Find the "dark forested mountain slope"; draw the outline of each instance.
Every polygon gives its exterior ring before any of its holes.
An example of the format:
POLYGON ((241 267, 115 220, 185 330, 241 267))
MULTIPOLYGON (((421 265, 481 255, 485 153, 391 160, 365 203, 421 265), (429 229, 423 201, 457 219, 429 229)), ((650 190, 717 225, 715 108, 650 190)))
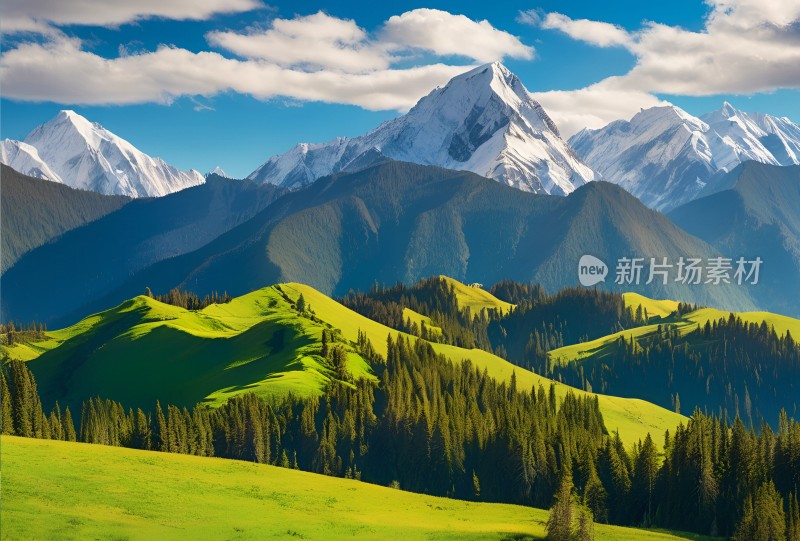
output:
POLYGON ((4 272, 9 268, 24 254, 65 232, 101 217, 118 209, 129 202, 131 198, 120 196, 108 196, 93 192, 80 190, 58 183, 26 176, 3 164, 0 164, 0 178, 2 194, 1 202, 2 206, 2 266, 0 272, 4 272))
MULTIPOLYGON (((280 196, 285 190, 271 186, 258 186, 248 182, 210 176, 205 184, 159 198, 136 200, 114 213, 65 234, 55 242, 42 246, 23 257, 3 277, 3 319, 51 321, 80 310, 84 306, 116 289, 136 271, 164 259, 196 250, 220 235, 250 218, 280 196)), ((30 205, 23 203, 23 210, 30 205)))
POLYGON ((749 258, 761 257, 764 262, 759 285, 751 290, 759 306, 795 317, 800 315, 800 166, 782 167, 746 161, 718 183, 727 189, 689 203, 671 212, 668 216, 685 230, 709 243, 722 252, 749 258))
MULTIPOLYGON (((215 290, 238 294, 278 281, 305 282, 327 293, 344 294, 351 289, 367 289, 371 284, 412 283, 426 276, 444 274, 466 282, 494 283, 505 278, 540 282, 548 291, 577 283, 577 262, 584 253, 594 254, 613 266, 618 257, 634 255, 677 257, 691 255, 707 257, 715 253, 709 245, 683 232, 662 215, 648 209, 622 189, 608 183, 591 183, 565 198, 524 193, 473 174, 400 162, 387 162, 353 173, 326 177, 304 190, 289 194, 252 219, 195 252, 160 263, 133 276, 127 284, 97 306, 111 304, 143 290, 147 286, 158 292, 180 287, 202 294, 215 290)), ((748 308, 752 306, 743 287, 692 287, 658 283, 638 288, 651 296, 677 298, 729 308, 748 308)), ((637 287, 614 285, 613 269, 604 287, 620 291, 637 287)))
POLYGON ((524 193, 473 174, 401 162, 385 162, 359 171, 326 177, 303 190, 288 194, 255 216, 209 243, 214 236, 235 222, 233 218, 200 237, 213 221, 236 211, 235 198, 225 197, 221 209, 205 212, 209 204, 190 200, 205 193, 198 187, 168 197, 181 197, 180 205, 167 205, 162 198, 142 212, 120 215, 96 224, 95 229, 64 239, 20 263, 8 278, 21 292, 31 288, 45 263, 68 269, 74 253, 88 252, 91 263, 80 261, 79 272, 70 271, 58 285, 4 299, 5 314, 16 319, 66 323, 86 314, 142 292, 146 286, 161 294, 176 286, 202 295, 215 291, 239 294, 281 281, 305 282, 326 293, 344 294, 352 288, 365 290, 372 284, 412 283, 427 276, 444 274, 464 282, 495 283, 506 278, 539 283, 550 292, 577 283, 577 263, 583 254, 595 255, 610 265, 609 275, 601 288, 619 291, 633 290, 658 298, 672 298, 733 309, 752 308, 746 288, 729 286, 686 286, 672 281, 644 286, 647 276, 643 273, 641 285, 614 285, 614 267, 619 257, 667 257, 674 261, 683 256, 710 257, 716 253, 707 243, 692 237, 615 185, 599 182, 584 186, 566 198, 524 193), (70 283, 70 297, 54 294, 70 283), (186 212, 197 218, 171 223, 186 212))

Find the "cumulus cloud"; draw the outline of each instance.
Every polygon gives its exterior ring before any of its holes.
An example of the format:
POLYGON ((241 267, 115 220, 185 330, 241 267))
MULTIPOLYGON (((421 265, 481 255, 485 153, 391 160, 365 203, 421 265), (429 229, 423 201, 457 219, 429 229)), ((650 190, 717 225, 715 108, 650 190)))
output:
POLYGON ((604 126, 614 120, 631 117, 643 109, 669 103, 645 92, 617 88, 601 82, 579 90, 564 91, 560 90, 534 93, 534 98, 540 102, 557 125, 562 136, 567 138, 584 128, 596 129, 604 126))
POLYGON ((353 104, 370 110, 407 109, 432 88, 465 71, 467 67, 436 64, 404 69, 383 69, 361 74, 351 74, 326 70, 310 72, 286 68, 264 61, 231 59, 214 52, 194 52, 179 48, 163 46, 154 51, 108 59, 82 49, 80 40, 61 38, 45 43, 27 43, 5 53, 0 61, 0 76, 4 80, 4 96, 21 101, 50 101, 75 104, 127 104, 149 102, 169 103, 177 97, 199 95, 210 97, 229 90, 262 99, 284 96, 300 100, 353 104))
POLYGON ((523 44, 517 37, 495 28, 487 21, 474 21, 465 16, 432 9, 417 9, 390 18, 373 36, 357 25, 355 21, 333 17, 323 12, 291 19, 275 19, 268 29, 254 29, 243 33, 227 31, 211 32, 207 37, 211 44, 245 58, 267 60, 282 66, 308 70, 329 69, 354 73, 387 68, 413 51, 424 51, 439 56, 459 56, 482 62, 490 62, 508 57, 529 59, 533 57, 534 49, 523 44))
POLYGON ((76 2, 61 0, 6 0, 3 5, 2 30, 6 33, 29 31, 47 33, 51 24, 56 26, 73 25, 115 26, 147 18, 164 18, 178 20, 202 20, 219 13, 232 13, 248 11, 264 7, 260 0, 83 0, 76 2))
POLYGON ((620 118, 629 118, 642 108, 663 104, 654 94, 703 96, 722 94, 749 94, 785 88, 800 88, 800 0, 706 0, 710 9, 702 31, 690 31, 680 27, 646 22, 641 29, 631 32, 606 22, 574 19, 559 13, 522 12, 518 20, 541 28, 558 30, 575 39, 600 47, 620 46, 628 50, 637 59, 634 67, 624 75, 610 77, 581 90, 544 92, 537 96, 567 137, 582 127, 598 127, 620 118))
POLYGON ((432 52, 438 55, 452 55, 465 56, 481 62, 489 62, 509 57, 527 59, 533 58, 534 49, 523 44, 517 37, 495 28, 487 21, 474 21, 465 16, 434 9, 417 9, 399 15, 393 16, 386 22, 381 34, 381 41, 397 49, 414 48, 432 52))
POLYGON ((241 57, 266 60, 282 66, 295 66, 310 69, 330 69, 354 72, 388 68, 391 59, 386 52, 369 41, 367 33, 353 21, 330 16, 322 12, 311 15, 289 19, 275 19, 268 30, 253 30, 243 33, 224 31, 211 32, 207 36, 208 41, 213 45, 229 51, 241 57))
POLYGON ((800 0, 707 0, 710 9, 703 31, 696 32, 677 27, 649 22, 640 30, 630 33, 604 22, 571 19, 563 14, 549 13, 540 24, 544 28, 557 29, 576 39, 603 47, 613 45, 623 46, 636 57, 636 65, 628 74, 608 80, 608 87, 646 92, 697 96, 727 93, 747 94, 778 89, 800 87, 800 0))
POLYGON ((351 20, 337 18, 321 12, 289 19, 274 19, 267 29, 251 29, 244 32, 217 31, 206 35, 208 42, 222 51, 195 52, 163 44, 154 51, 138 51, 132 54, 123 48, 116 58, 105 58, 87 50, 80 40, 60 34, 21 43, 0 56, 0 75, 4 82, 4 97, 23 101, 50 101, 68 104, 121 104, 151 102, 168 103, 180 96, 213 96, 223 92, 236 92, 262 99, 281 97, 293 100, 351 104, 372 110, 407 110, 432 89, 475 66, 446 65, 426 57, 421 65, 408 67, 410 56, 421 49, 435 56, 457 55, 479 61, 497 60, 506 56, 530 58, 534 51, 508 33, 495 29, 486 21, 472 21, 466 17, 435 10, 416 10, 392 18, 371 34, 351 20), (421 25, 417 33, 409 30, 411 22, 421 25), (231 52, 236 58, 224 55, 231 52))
POLYGON ((631 40, 629 33, 621 27, 613 24, 583 19, 575 20, 559 13, 550 13, 539 23, 543 29, 554 29, 562 31, 574 39, 581 40, 602 47, 629 45, 631 40))

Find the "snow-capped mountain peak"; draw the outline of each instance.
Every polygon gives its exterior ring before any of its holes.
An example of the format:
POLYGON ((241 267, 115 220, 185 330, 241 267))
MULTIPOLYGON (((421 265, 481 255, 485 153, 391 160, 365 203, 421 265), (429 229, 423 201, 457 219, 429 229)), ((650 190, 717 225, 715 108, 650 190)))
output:
POLYGON ((455 77, 423 98, 406 114, 385 122, 367 134, 351 139, 339 138, 324 144, 299 144, 285 154, 272 157, 248 177, 253 180, 273 183, 292 188, 304 186, 325 175, 345 169, 366 152, 377 152, 391 159, 471 171, 526 191, 541 193, 567 194, 586 182, 597 179, 597 175, 577 157, 561 138, 555 125, 538 102, 532 98, 519 79, 499 62, 480 66, 455 77))
POLYGON ((752 160, 775 165, 797 164, 800 153, 800 128, 788 119, 757 113, 742 112, 726 101, 720 109, 698 118, 673 105, 644 109, 632 117, 630 121, 618 120, 598 130, 583 130, 570 139, 570 143, 580 157, 608 180, 619 184, 649 206, 663 211, 667 211, 713 189, 717 173, 730 171, 744 161, 752 160))
POLYGON ((7 140, 3 142, 3 149, 17 149, 14 153, 4 150, 2 158, 3 162, 23 173, 64 183, 76 188, 90 190, 108 194, 118 194, 138 197, 161 196, 204 182, 204 177, 196 170, 182 171, 157 158, 150 157, 137 149, 129 142, 71 110, 63 110, 48 122, 36 128, 27 136, 22 144, 7 140))
POLYGON ((231 178, 220 166, 216 166, 213 170, 205 175, 206 179, 207 178, 212 175, 221 176, 219 177, 227 178, 231 178))
POLYGON ((0 141, 0 162, 7 164, 13 164, 13 168, 29 176, 61 183, 63 182, 59 175, 52 171, 48 165, 42 160, 37 149, 29 144, 19 141, 7 139, 0 141))
POLYGON ((777 117, 762 113, 750 113, 738 110, 726 101, 720 109, 704 115, 703 118, 719 135, 727 140, 739 157, 739 162, 750 160, 776 165, 800 165, 800 127, 785 117, 777 117))

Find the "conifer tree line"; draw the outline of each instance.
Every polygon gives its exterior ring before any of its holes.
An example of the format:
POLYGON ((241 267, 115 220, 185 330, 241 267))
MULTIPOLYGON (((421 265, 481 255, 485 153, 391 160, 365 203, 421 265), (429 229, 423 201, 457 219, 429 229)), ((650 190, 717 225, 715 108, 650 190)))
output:
POLYGON ((800 346, 789 333, 780 336, 764 322, 756 324, 731 315, 688 333, 678 331, 671 322, 677 317, 698 310, 698 305, 678 302, 676 314, 664 318, 651 315, 644 306, 628 307, 622 295, 584 288, 567 288, 550 296, 539 285, 502 281, 489 290, 502 300, 516 304, 516 309, 504 314, 489 310, 476 315, 459 307, 454 288, 440 277, 433 277, 412 286, 398 285, 388 288, 373 286, 368 293, 351 292, 341 301, 352 309, 392 327, 419 335, 414 325, 402 321, 403 306, 430 317, 437 326, 442 321, 442 333, 427 339, 490 351, 518 365, 555 380, 589 391, 642 398, 672 410, 692 411, 696 407, 730 420, 737 415, 756 427, 764 420, 776 428, 781 408, 796 417, 800 412, 800 346), (554 349, 594 339, 644 324, 659 325, 652 337, 618 342, 614 354, 585 360, 580 363, 561 363, 550 354, 554 349))
POLYGON ((547 351, 569 344, 594 339, 623 329, 645 324, 648 316, 642 309, 634 310, 626 306, 622 295, 583 288, 567 288, 551 296, 538 285, 503 281, 493 286, 489 291, 499 298, 516 305, 514 310, 502 313, 497 310, 484 310, 474 314, 468 307, 460 308, 454 286, 441 277, 431 277, 411 286, 400 284, 390 287, 374 286, 366 293, 350 291, 340 302, 362 315, 396 329, 436 342, 441 342, 467 348, 480 348, 509 359, 526 368, 531 368, 538 359, 546 358, 547 351), (403 316, 404 307, 429 317, 442 331, 432 333, 403 316))
POLYGON ((669 409, 678 409, 681 404, 688 412, 699 406, 729 420, 740 415, 748 425, 759 426, 764 420, 776 428, 781 410, 786 409, 795 418, 800 406, 800 347, 788 330, 782 337, 764 323, 746 322, 732 314, 686 333, 669 324, 661 325, 651 337, 627 340, 620 338, 614 348, 614 354, 575 363, 560 364, 549 359, 536 365, 534 369, 568 384, 606 394, 632 396, 646 399, 669 409))
POLYGON ((159 295, 154 295, 148 286, 145 290, 144 295, 163 303, 172 305, 189 310, 200 310, 212 304, 225 304, 230 302, 233 298, 226 292, 220 294, 215 291, 201 298, 195 293, 175 288, 165 294, 159 295))
POLYGON ((454 287, 441 277, 432 277, 423 280, 413 286, 398 284, 388 288, 374 285, 367 294, 351 291, 339 301, 351 309, 385 325, 433 342, 442 342, 466 348, 492 349, 487 332, 488 323, 491 318, 500 316, 497 312, 492 310, 474 314, 468 309, 460 310, 454 287), (405 307, 432 319, 440 329, 433 333, 423 325, 418 325, 402 314, 405 307))
POLYGON ((662 527, 746 539, 782 539, 799 541, 800 425, 782 412, 777 433, 764 423, 757 432, 738 418, 732 423, 696 412, 687 425, 665 434, 663 452, 649 435, 628 451, 617 433, 607 434, 596 396, 578 397, 571 393, 558 400, 555 386, 519 389, 515 378, 501 384, 467 362, 456 365, 435 353, 429 343, 388 338, 386 360, 377 354, 363 334, 355 344, 372 365, 379 381, 353 380, 346 368, 346 352, 333 333, 326 332, 320 354, 334 375, 325 395, 309 398, 287 397, 269 400, 250 395, 237 396, 215 410, 201 405, 191 409, 157 403, 152 411, 129 408, 111 400, 92 398, 81 405, 77 432, 70 409, 56 405, 45 415, 33 376, 24 363, 15 360, 4 365, 0 378, 2 433, 246 460, 357 479, 417 492, 470 500, 515 503, 547 508, 562 501, 566 483, 570 500, 580 505, 570 514, 575 532, 590 527, 588 519, 622 525, 662 527), (781 534, 776 537, 760 537, 766 531, 781 534))
POLYGON ((46 338, 47 326, 43 323, 31 322, 27 324, 11 321, 5 324, 0 323, 0 345, 12 346, 16 344, 27 343, 42 340, 46 338))

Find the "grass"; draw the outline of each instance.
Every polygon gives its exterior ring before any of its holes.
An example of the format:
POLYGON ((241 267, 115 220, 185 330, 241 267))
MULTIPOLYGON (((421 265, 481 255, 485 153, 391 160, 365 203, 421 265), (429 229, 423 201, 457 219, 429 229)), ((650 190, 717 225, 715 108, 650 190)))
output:
POLYGON ((623 296, 626 307, 630 307, 635 310, 637 306, 641 305, 643 309, 647 310, 649 316, 667 317, 678 309, 678 302, 670 300, 657 300, 651 299, 636 293, 629 292, 623 294, 623 296))
MULTIPOLYGON (((668 300, 655 300, 633 293, 625 293, 624 297, 626 306, 635 309, 640 305, 647 310, 649 316, 660 318, 651 324, 625 330, 590 341, 558 348, 550 352, 551 358, 561 363, 581 361, 591 358, 601 358, 615 353, 617 340, 621 337, 627 341, 644 338, 655 333, 660 323, 675 325, 683 336, 708 322, 717 321, 722 318, 727 319, 731 312, 710 308, 701 308, 680 317, 676 314, 678 302, 668 300)), ((788 331, 795 337, 800 336, 800 320, 767 312, 735 312, 734 315, 746 322, 760 324, 765 321, 768 327, 773 327, 779 336, 783 335, 788 331)))
MULTIPOLYGON (((190 407, 199 402, 220 405, 230 397, 247 391, 266 396, 292 393, 302 396, 320 394, 326 387, 330 373, 318 356, 324 324, 299 315, 275 285, 234 299, 228 304, 211 306, 196 312, 165 304, 144 296, 134 298, 110 310, 88 317, 72 327, 48 333, 48 341, 3 348, 11 357, 28 361, 46 401, 60 400, 61 404, 78 405, 88 397, 100 394, 117 400, 128 406, 151 409, 157 400, 190 407)), ((366 362, 351 350, 348 367, 355 377, 373 377, 366 362)))
POLYGON ((444 276, 440 276, 446 283, 454 288, 460 309, 469 308, 473 315, 480 313, 484 309, 494 309, 504 313, 508 312, 515 306, 512 304, 497 298, 490 293, 479 287, 471 287, 451 278, 444 276))
MULTIPOLYGON (((213 540, 298 539, 334 541, 341 539, 468 540, 542 539, 547 511, 512 505, 477 503, 420 495, 365 483, 246 462, 84 444, 3 436, 0 440, 2 457, 2 516, 0 538, 14 541, 45 539, 54 541, 91 539, 110 540, 213 540)), ((612 541, 671 541, 709 538, 675 533, 596 525, 596 539, 612 541)))
POLYGON ((435 325, 435 323, 428 317, 408 308, 403 308, 403 321, 409 320, 417 325, 421 330, 422 326, 424 322, 430 336, 440 335, 442 331, 440 327, 435 325))

